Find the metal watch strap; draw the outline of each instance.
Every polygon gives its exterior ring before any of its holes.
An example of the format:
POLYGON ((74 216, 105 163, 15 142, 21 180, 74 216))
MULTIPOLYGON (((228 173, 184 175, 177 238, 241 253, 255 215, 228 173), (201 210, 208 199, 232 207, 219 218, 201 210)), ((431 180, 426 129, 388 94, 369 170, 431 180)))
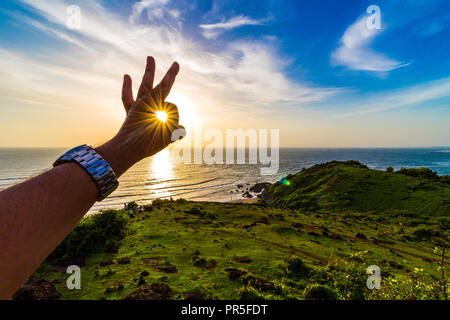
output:
POLYGON ((85 169, 96 183, 100 194, 98 201, 101 201, 114 191, 117 187, 119 183, 113 170, 109 164, 91 147, 87 145, 81 145, 68 151, 55 161, 53 165, 55 167, 64 163, 72 162, 76 162, 85 169))

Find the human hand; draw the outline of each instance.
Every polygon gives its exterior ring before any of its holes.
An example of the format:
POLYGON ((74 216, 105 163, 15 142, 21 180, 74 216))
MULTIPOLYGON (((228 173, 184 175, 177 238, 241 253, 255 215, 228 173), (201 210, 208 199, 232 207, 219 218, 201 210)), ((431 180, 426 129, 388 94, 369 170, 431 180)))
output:
POLYGON ((165 101, 172 87, 179 70, 178 62, 174 62, 160 83, 155 87, 153 87, 155 71, 155 61, 153 57, 148 57, 145 72, 135 101, 133 98, 132 87, 132 81, 129 75, 124 76, 122 91, 122 100, 127 116, 121 128, 116 136, 109 142, 96 149, 113 168, 118 177, 135 163, 145 158, 153 155, 165 148, 172 142, 172 133, 176 130, 180 130, 173 136, 182 137, 186 134, 183 126, 179 125, 179 113, 176 105, 165 101), (160 121, 155 114, 158 110, 167 113, 167 122, 160 121))

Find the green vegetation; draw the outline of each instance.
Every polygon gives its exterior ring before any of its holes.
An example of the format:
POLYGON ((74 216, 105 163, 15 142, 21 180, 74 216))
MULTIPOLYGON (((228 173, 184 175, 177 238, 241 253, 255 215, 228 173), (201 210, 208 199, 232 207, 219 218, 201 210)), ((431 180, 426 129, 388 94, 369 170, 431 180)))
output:
POLYGON ((77 259, 84 259, 93 253, 101 252, 107 249, 117 247, 120 240, 125 236, 125 227, 128 222, 127 216, 120 211, 112 210, 107 210, 99 214, 92 215, 82 219, 78 225, 74 229, 56 249, 52 253, 48 260, 64 260, 76 258, 77 259))
POLYGON ((371 170, 356 161, 320 164, 287 177, 288 183, 276 183, 268 190, 268 196, 275 200, 271 203, 263 201, 253 204, 194 202, 183 200, 158 200, 130 219, 124 210, 108 210, 84 219, 36 272, 35 276, 53 283, 64 299, 241 299, 316 299, 323 300, 346 299, 444 299, 449 293, 445 270, 450 261, 444 249, 448 238, 450 186, 426 175, 413 176, 398 172, 386 172, 371 170), (60 260, 73 259, 83 260, 81 290, 67 290, 65 283, 68 276, 60 260), (366 271, 369 265, 379 266, 381 271, 381 289, 369 290, 366 285, 369 275, 366 271))
POLYGON ((417 217, 434 216, 437 220, 448 221, 450 210, 450 189, 447 184, 440 182, 440 178, 427 168, 413 169, 402 169, 393 173, 374 170, 369 169, 358 162, 354 161, 340 162, 334 161, 328 163, 315 165, 311 168, 303 170, 295 175, 286 176, 290 184, 289 187, 281 182, 274 183, 269 190, 268 195, 275 199, 274 205, 294 209, 306 209, 316 212, 341 212, 346 210, 383 213, 389 211, 394 215, 402 215, 406 217, 417 217))

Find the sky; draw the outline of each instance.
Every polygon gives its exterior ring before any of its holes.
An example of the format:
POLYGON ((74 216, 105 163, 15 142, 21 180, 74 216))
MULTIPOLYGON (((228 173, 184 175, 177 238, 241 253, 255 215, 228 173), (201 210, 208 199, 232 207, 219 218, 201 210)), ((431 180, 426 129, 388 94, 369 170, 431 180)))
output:
POLYGON ((333 1, 291 0, 228 1, 218 0, 69 1, 49 0, 3 0, 0 12, 0 147, 68 147, 85 143, 95 145, 105 142, 117 132, 124 118, 120 97, 123 74, 131 74, 135 92, 141 80, 147 54, 154 56, 157 64, 157 82, 174 60, 179 62, 181 70, 168 100, 179 105, 181 119, 190 133, 194 127, 225 129, 279 129, 281 147, 391 147, 450 146, 450 3, 446 0, 333 1), (73 9, 73 4, 80 8, 79 21, 73 9), (380 19, 376 20, 378 8, 380 19))

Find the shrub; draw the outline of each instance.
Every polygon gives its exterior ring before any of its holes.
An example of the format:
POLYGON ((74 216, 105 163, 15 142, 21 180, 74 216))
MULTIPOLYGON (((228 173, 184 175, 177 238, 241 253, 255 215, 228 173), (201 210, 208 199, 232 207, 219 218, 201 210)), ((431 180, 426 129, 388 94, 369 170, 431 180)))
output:
POLYGON ((335 291, 326 285, 314 284, 305 289, 305 294, 304 292, 305 299, 310 300, 337 300, 337 295, 335 291))
POLYGON ((212 220, 216 220, 217 218, 217 216, 212 213, 208 212, 205 216, 205 218, 212 220))
POLYGON ((287 265, 287 270, 288 274, 297 277, 305 277, 309 275, 311 269, 305 265, 301 258, 297 257, 292 257, 294 258, 291 258, 286 261, 287 265))
POLYGON ((413 238, 417 240, 429 240, 434 237, 439 237, 441 236, 441 232, 434 227, 428 226, 421 226, 417 227, 412 234, 413 238))
POLYGON ((441 183, 450 185, 450 175, 443 175, 445 176, 441 176, 440 180, 439 180, 441 183))
POLYGON ((438 180, 440 179, 436 172, 435 172, 430 169, 425 167, 420 167, 422 168, 402 168, 394 173, 399 174, 401 174, 409 176, 423 178, 437 181, 438 180))
POLYGON ((352 260, 360 262, 364 261, 365 258, 368 253, 368 250, 364 250, 364 251, 355 252, 351 254, 349 258, 352 260))
POLYGON ((154 208, 162 206, 171 202, 171 200, 167 199, 158 199, 160 198, 156 199, 152 201, 152 205, 154 208))
POLYGON ((112 247, 116 247, 125 234, 125 229, 128 219, 121 211, 115 210, 105 210, 82 219, 74 229, 53 252, 48 259, 53 260, 63 260, 77 258, 87 258, 90 254, 104 250, 112 247))
POLYGON ((134 201, 132 201, 127 204, 127 209, 129 210, 133 210, 133 209, 138 207, 138 204, 134 201))
POLYGON ((358 262, 347 262, 338 258, 333 258, 324 266, 315 271, 311 278, 315 281, 313 282, 317 284, 327 285, 335 291, 339 299, 350 300, 364 300, 365 298, 367 277, 365 264, 358 262))
POLYGON ((393 173, 394 171, 393 167, 391 166, 390 166, 386 168, 386 172, 388 172, 393 173))
POLYGON ((363 164, 358 161, 354 160, 347 160, 345 163, 350 166, 357 168, 368 168, 367 165, 365 165, 363 164))
POLYGON ((204 258, 196 257, 195 258, 194 256, 193 261, 194 266, 198 267, 202 267, 206 266, 207 262, 204 258))
MULTIPOLYGON (((370 290, 368 295, 369 299, 382 300, 429 300, 444 299, 444 296, 441 285, 437 279, 426 273, 421 269, 416 268, 405 276, 389 277, 384 280, 380 290, 370 290)), ((450 293, 449 287, 446 292, 450 293)))
POLYGON ((265 299, 264 295, 252 287, 248 286, 244 287, 243 287, 238 290, 238 294, 241 300, 263 300, 265 299))

